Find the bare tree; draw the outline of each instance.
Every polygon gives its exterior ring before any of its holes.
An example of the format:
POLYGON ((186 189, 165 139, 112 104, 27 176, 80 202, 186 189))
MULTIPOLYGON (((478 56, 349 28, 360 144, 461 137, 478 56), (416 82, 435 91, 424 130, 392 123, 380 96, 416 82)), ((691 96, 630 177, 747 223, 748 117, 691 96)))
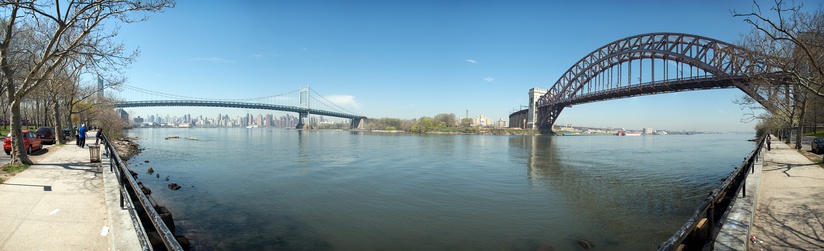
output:
MULTIPOLYGON (((735 17, 743 17, 745 22, 753 26, 753 30, 744 36, 741 46, 747 49, 752 54, 748 56, 759 62, 756 66, 762 68, 750 77, 751 81, 762 84, 756 84, 759 93, 770 98, 770 104, 774 107, 769 111, 771 115, 763 117, 773 120, 773 123, 764 123, 770 126, 779 126, 786 129, 798 128, 796 135, 796 148, 800 148, 800 141, 804 128, 810 96, 824 97, 824 68, 822 59, 824 55, 824 37, 821 32, 824 27, 824 13, 820 9, 812 12, 801 12, 803 5, 790 6, 781 0, 776 0, 768 13, 763 12, 760 5, 754 1, 753 11, 748 13, 732 12, 735 17), (771 20, 770 13, 774 13, 775 17, 771 20), (775 120, 783 122, 777 125, 775 120)), ((744 98, 735 101, 741 105, 753 107, 752 101, 744 98)))
POLYGON ((0 70, 3 74, 3 83, 6 89, 9 104, 11 128, 13 144, 11 163, 33 164, 23 150, 23 141, 21 133, 21 120, 20 105, 24 98, 35 88, 47 81, 66 60, 73 57, 84 57, 93 62, 91 66, 102 71, 113 70, 130 63, 136 56, 137 52, 125 56, 123 46, 112 41, 117 29, 106 30, 103 21, 116 19, 125 23, 141 21, 147 17, 134 18, 134 13, 143 12, 155 12, 175 5, 171 0, 145 0, 141 1, 131 0, 71 1, 67 3, 59 1, 44 3, 20 0, 1 0, 0 5, 9 16, 5 20, 0 47, 0 70), (28 51, 22 52, 31 55, 22 62, 12 62, 15 58, 13 47, 22 41, 18 37, 20 29, 25 26, 31 26, 32 36, 40 38, 45 42, 40 46, 32 46, 28 51), (19 65, 30 66, 24 71, 20 71, 19 65), (19 74, 19 80, 14 77, 19 74))
POLYGON ((737 17, 745 17, 744 21, 753 26, 753 32, 761 35, 764 39, 762 44, 770 44, 775 47, 770 48, 759 46, 758 48, 767 56, 772 59, 782 61, 791 61, 793 67, 783 69, 782 73, 795 79, 798 85, 808 90, 813 94, 824 97, 824 85, 821 80, 824 75, 824 33, 824 13, 821 9, 817 9, 812 12, 802 12, 803 4, 795 6, 789 6, 782 0, 776 0, 770 10, 776 14, 777 20, 770 19, 762 10, 760 5, 754 0, 754 10, 749 13, 739 13, 733 10, 733 15, 737 17), (784 57, 790 51, 791 57, 784 57))

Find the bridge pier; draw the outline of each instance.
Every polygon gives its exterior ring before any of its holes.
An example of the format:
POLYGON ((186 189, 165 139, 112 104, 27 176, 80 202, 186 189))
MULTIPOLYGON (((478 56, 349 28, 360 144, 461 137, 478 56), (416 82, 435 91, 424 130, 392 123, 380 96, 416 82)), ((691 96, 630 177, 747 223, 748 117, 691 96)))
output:
POLYGON ((296 125, 296 129, 307 129, 308 125, 305 122, 305 121, 309 114, 308 112, 299 112, 298 120, 298 124, 296 125))
POLYGON ((350 125, 350 129, 364 129, 367 122, 367 118, 363 117, 365 118, 355 118, 351 119, 350 125))

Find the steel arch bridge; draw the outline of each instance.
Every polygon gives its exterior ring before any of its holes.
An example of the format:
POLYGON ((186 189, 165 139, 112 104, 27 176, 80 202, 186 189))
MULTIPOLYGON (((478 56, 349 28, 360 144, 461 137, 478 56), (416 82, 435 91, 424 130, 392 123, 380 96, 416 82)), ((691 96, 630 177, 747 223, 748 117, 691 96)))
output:
POLYGON ((584 57, 565 72, 554 85, 530 105, 536 112, 535 126, 542 130, 550 130, 563 109, 572 105, 600 101, 637 96, 685 91, 737 87, 771 112, 775 110, 766 97, 761 95, 757 88, 760 83, 751 80, 750 76, 773 72, 773 68, 754 59, 747 50, 725 42, 702 36, 680 33, 649 33, 624 38, 600 47, 584 57))

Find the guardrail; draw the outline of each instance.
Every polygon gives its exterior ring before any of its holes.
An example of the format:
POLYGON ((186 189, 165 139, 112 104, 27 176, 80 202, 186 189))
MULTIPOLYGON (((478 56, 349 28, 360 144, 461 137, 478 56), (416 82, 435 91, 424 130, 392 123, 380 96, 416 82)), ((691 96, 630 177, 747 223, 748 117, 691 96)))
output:
MULTIPOLYGON (((173 232, 168 226, 166 222, 171 220, 171 214, 167 212, 163 213, 168 215, 165 221, 158 211, 159 206, 156 205, 151 198, 146 195, 141 185, 135 179, 136 174, 129 169, 127 163, 123 161, 118 153, 104 133, 101 139, 106 148, 106 155, 109 159, 110 171, 115 173, 119 184, 120 196, 120 207, 128 210, 137 232, 138 238, 142 246, 142 250, 156 250, 161 249, 180 251, 185 250, 181 245, 173 232), (145 219, 152 224, 143 225, 145 219), (135 206, 135 202, 140 205, 135 206)), ((173 226, 173 222, 169 223, 173 226)))
POLYGON ((726 215, 739 190, 742 190, 742 194, 746 197, 746 186, 745 184, 748 174, 754 172, 753 166, 761 155, 765 142, 766 137, 761 137, 757 146, 744 161, 718 188, 713 190, 710 194, 698 207, 691 218, 669 239, 659 247, 659 251, 666 250, 710 250, 713 243, 720 230, 721 221, 726 215))

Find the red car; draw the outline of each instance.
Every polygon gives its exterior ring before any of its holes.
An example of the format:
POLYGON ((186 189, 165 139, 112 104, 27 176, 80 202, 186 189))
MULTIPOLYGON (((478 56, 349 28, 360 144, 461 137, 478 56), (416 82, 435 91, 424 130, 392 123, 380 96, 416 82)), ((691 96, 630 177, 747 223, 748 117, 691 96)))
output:
MULTIPOLYGON (((41 150, 43 146, 42 147, 42 142, 41 138, 32 131, 28 130, 22 130, 23 135, 25 148, 30 155, 33 151, 33 149, 41 150)), ((3 148, 7 155, 11 153, 11 132, 5 137, 3 148)))

